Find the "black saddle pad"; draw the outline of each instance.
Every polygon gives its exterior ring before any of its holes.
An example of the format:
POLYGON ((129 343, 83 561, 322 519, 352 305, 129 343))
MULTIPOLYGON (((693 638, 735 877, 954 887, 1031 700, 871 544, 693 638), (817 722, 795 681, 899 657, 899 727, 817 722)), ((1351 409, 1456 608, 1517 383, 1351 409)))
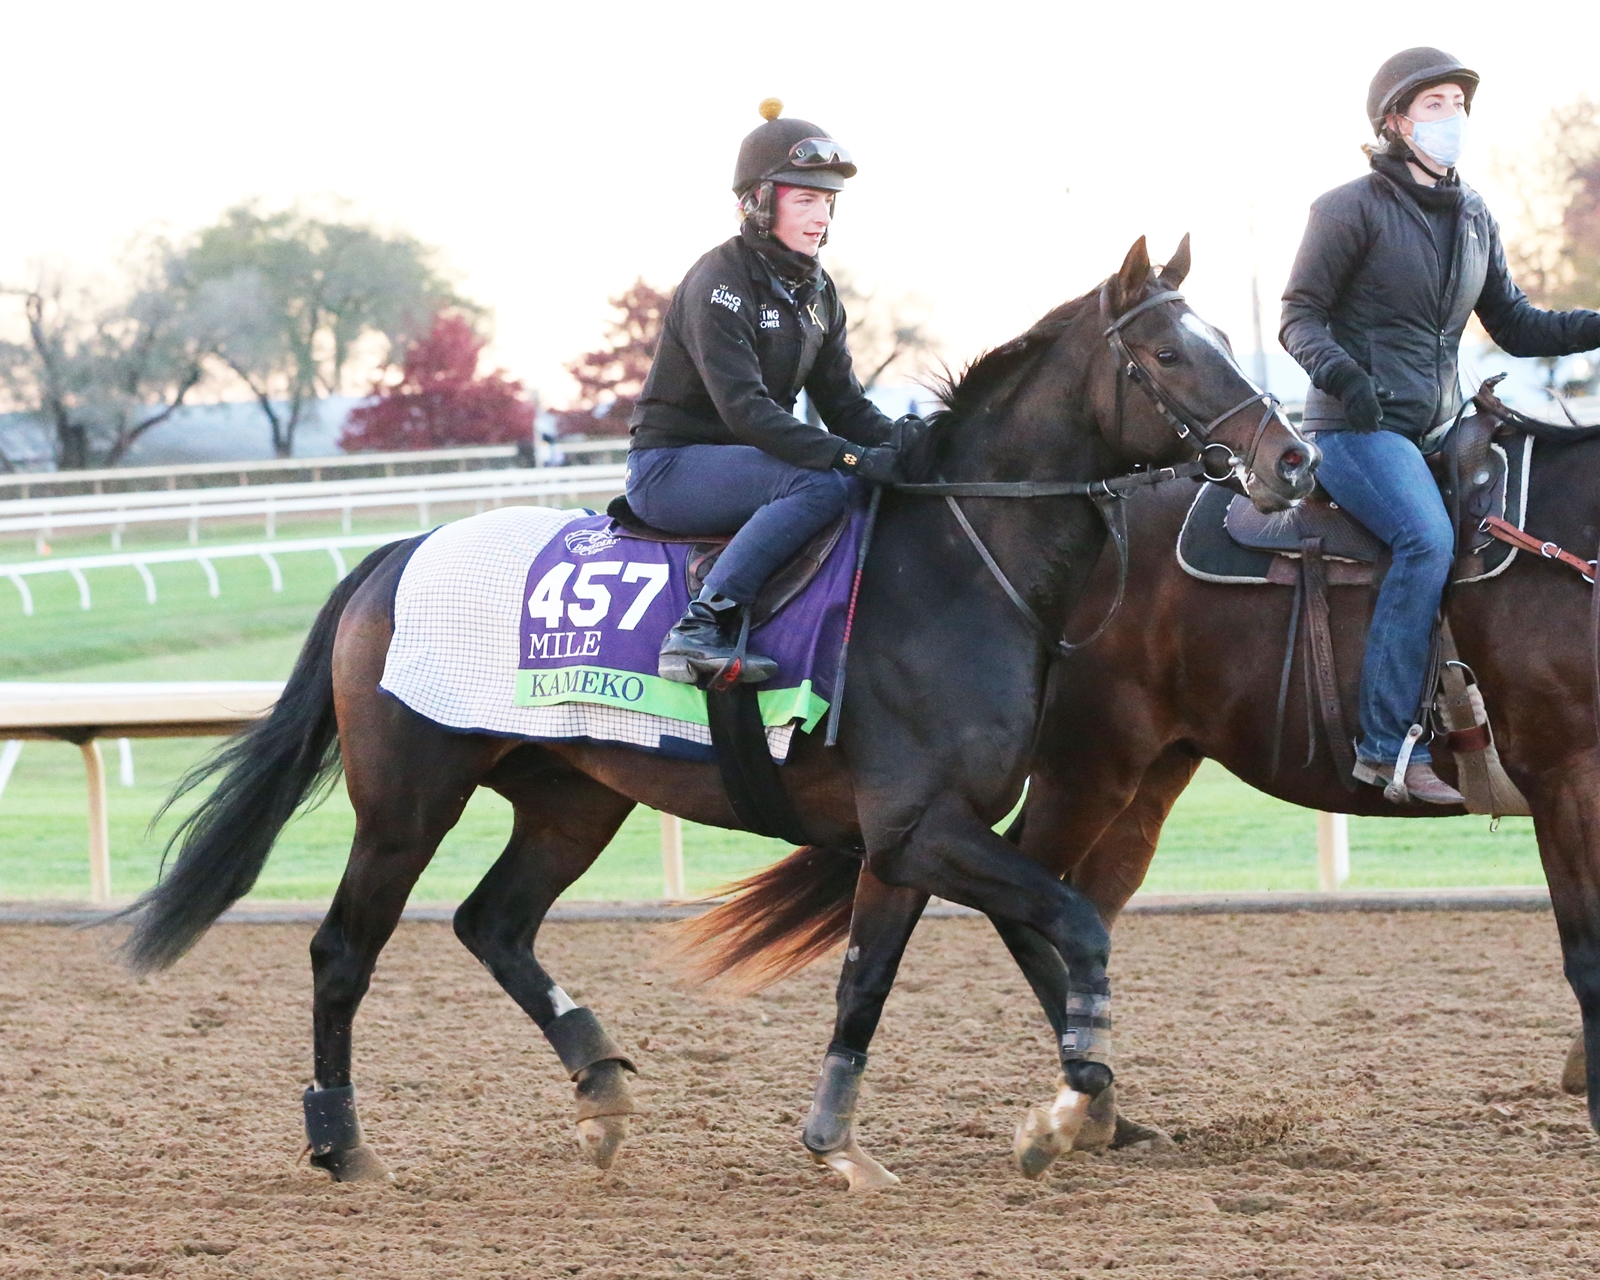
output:
MULTIPOLYGON (((1310 502, 1288 512, 1267 515, 1257 512, 1248 500, 1216 485, 1204 485, 1187 514, 1175 548, 1180 565, 1190 575, 1205 581, 1233 584, 1266 584, 1276 556, 1298 558, 1300 538, 1320 535, 1329 558, 1371 565, 1383 548, 1379 540, 1344 511, 1326 502, 1310 502)), ((1491 510, 1521 529, 1525 520, 1533 438, 1521 435, 1491 446, 1496 488, 1491 510)), ((1498 575, 1508 565, 1516 550, 1484 533, 1475 532, 1464 554, 1458 558, 1451 580, 1470 583, 1498 575)), ((1271 581, 1292 581, 1291 577, 1280 575, 1271 581)))

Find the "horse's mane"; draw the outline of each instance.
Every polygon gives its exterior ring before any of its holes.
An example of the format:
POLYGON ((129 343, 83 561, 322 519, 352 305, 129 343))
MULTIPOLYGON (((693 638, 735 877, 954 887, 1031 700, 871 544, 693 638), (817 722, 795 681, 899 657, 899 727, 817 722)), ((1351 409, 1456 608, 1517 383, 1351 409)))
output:
POLYGON ((1055 307, 1021 335, 980 354, 956 374, 946 370, 943 376, 935 378, 930 387, 943 407, 932 416, 946 428, 971 415, 986 404, 997 388, 1043 353, 1091 305, 1098 305, 1099 287, 1093 291, 1055 307))

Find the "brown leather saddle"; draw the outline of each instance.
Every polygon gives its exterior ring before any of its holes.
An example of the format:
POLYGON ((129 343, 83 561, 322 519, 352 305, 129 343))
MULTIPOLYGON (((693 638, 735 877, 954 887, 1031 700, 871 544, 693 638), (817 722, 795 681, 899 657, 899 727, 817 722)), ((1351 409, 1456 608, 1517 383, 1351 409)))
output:
MULTIPOLYGON (((758 595, 751 612, 751 629, 762 626, 800 595, 815 577, 842 537, 850 518, 848 511, 815 535, 768 579, 758 595)), ((651 527, 633 511, 624 494, 610 501, 606 513, 621 530, 634 537, 665 543, 688 544, 690 549, 686 565, 686 584, 691 600, 698 595, 708 574, 733 536, 704 534, 677 535, 651 527)))

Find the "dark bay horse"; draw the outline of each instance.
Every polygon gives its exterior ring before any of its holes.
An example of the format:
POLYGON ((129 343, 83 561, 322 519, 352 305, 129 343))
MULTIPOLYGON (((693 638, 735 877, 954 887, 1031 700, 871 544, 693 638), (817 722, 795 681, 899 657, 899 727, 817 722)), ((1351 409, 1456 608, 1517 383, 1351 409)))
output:
MULTIPOLYGON (((939 895, 1025 927, 1056 957, 1078 1000, 1071 1015, 1088 1044, 1106 997, 1107 930, 1088 899, 990 829, 1021 795, 1050 663, 1036 626, 1058 636, 1104 545, 1105 529, 1083 483, 1205 456, 1263 509, 1279 509, 1309 491, 1317 453, 1243 376, 1218 335, 1189 310, 1176 290, 1188 268, 1188 244, 1157 274, 1139 240, 1116 275, 975 363, 951 393, 936 432, 938 472, 946 483, 988 482, 1008 492, 964 501, 962 515, 933 495, 891 493, 884 498, 859 601, 839 749, 800 734, 783 773, 793 802, 823 846, 853 850, 881 883, 939 895), (1016 500, 1028 483, 1077 483, 1079 495, 1016 500), (1001 572, 1032 614, 1009 598, 1001 572)), ((313 1162, 340 1180, 388 1176, 359 1129, 351 1081, 352 1019, 412 887, 477 786, 491 787, 512 802, 516 821, 506 850, 454 917, 457 935, 544 1032, 576 1086, 580 1138, 589 1157, 605 1168, 628 1131, 630 1061, 589 1009, 575 1005, 534 958, 534 938, 550 905, 598 857, 636 802, 713 826, 738 827, 716 767, 581 741, 537 743, 446 730, 380 692, 396 587, 414 541, 375 552, 336 589, 314 625, 278 708, 188 778, 222 777, 180 829, 181 851, 169 874, 133 906, 125 956, 136 971, 173 964, 256 879, 285 820, 342 766, 358 823, 350 858, 330 910, 314 939, 314 1084, 303 1097, 313 1162)), ((815 1157, 865 1185, 893 1177, 856 1151, 849 1124, 865 1058, 837 1040, 826 1058, 804 1141, 815 1157)), ((1090 1052, 1062 1050, 1062 1070, 1077 1107, 1104 1090, 1111 1071, 1090 1052)))
MULTIPOLYGON (((1012 832, 1023 851, 1086 895, 1109 928, 1146 875, 1165 819, 1203 759, 1210 756, 1252 786, 1291 803, 1325 811, 1421 819, 1463 812, 1419 803, 1396 809, 1375 786, 1348 791, 1337 775, 1325 740, 1308 743, 1307 687, 1296 659, 1278 771, 1272 766, 1276 706, 1293 594, 1287 587, 1211 584, 1183 572, 1174 546, 1195 487, 1171 481, 1132 497, 1127 504, 1131 546, 1130 599, 1097 642, 1062 659, 1053 675, 1024 813, 1012 832)), ((1500 577, 1451 588, 1447 610, 1460 654, 1479 676, 1503 765, 1530 803, 1569 980, 1580 1005, 1587 1056, 1575 1048, 1567 1076, 1586 1075, 1591 1122, 1600 1130, 1600 745, 1597 735, 1593 589, 1571 569, 1520 553, 1500 577)), ((738 969, 786 973, 851 930, 879 943, 907 934, 923 904, 913 892, 887 887, 836 858, 829 869, 837 902, 854 891, 854 917, 836 909, 827 929, 806 932, 774 910, 789 874, 779 862, 700 927, 723 932, 699 967, 703 973, 738 969)), ((1600 440, 1535 444, 1526 526, 1537 535, 1588 557, 1600 539, 1600 440)), ((1331 591, 1331 623, 1344 707, 1355 707, 1373 591, 1345 585, 1331 591)), ((1048 1011, 1064 1008, 1074 990, 1029 929, 995 922, 1048 1011)), ((1097 567, 1071 626, 1080 628, 1103 615, 1115 595, 1118 573, 1109 558, 1097 567)), ((1078 1145, 1113 1139, 1114 1091, 1107 1089, 1078 1145)), ((1016 1147, 1025 1172, 1041 1172, 1050 1153, 1022 1134, 1016 1147)), ((1454 778, 1452 757, 1440 753, 1439 772, 1454 778)))

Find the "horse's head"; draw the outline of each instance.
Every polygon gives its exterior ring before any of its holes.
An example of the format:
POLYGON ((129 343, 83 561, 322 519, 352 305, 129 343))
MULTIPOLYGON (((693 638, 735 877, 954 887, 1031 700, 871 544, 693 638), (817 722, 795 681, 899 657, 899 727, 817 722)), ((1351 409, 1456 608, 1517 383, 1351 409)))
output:
POLYGON ((1178 290, 1191 265, 1188 236, 1160 272, 1153 271, 1143 236, 1133 245, 1120 270, 1102 285, 1098 298, 1105 348, 1092 367, 1088 392, 1101 435, 1118 459, 1166 466, 1199 455, 1209 475, 1245 493, 1263 511, 1281 510, 1310 494, 1320 454, 1278 411, 1277 402, 1247 377, 1236 360, 1226 335, 1194 313, 1178 290))

